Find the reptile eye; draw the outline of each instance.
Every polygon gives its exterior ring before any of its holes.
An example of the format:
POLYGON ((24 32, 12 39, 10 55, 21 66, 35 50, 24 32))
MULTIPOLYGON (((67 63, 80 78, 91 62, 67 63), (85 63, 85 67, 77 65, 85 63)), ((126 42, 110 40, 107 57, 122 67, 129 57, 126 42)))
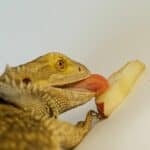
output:
POLYGON ((57 67, 62 70, 63 69, 65 68, 65 61, 62 59, 61 59, 57 61, 57 67))
POLYGON ((30 78, 24 78, 22 81, 26 84, 30 83, 31 82, 30 78))

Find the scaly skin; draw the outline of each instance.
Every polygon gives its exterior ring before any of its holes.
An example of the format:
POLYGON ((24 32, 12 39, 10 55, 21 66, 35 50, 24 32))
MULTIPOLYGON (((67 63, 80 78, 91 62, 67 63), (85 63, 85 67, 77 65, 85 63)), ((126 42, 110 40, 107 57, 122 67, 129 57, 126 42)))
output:
POLYGON ((78 145, 89 131, 91 128, 92 120, 96 117, 97 119, 98 115, 98 114, 90 110, 87 114, 85 121, 80 122, 75 125, 70 124, 70 123, 58 120, 54 118, 50 118, 44 117, 40 119, 37 119, 32 116, 28 113, 20 110, 12 106, 5 105, 1 104, 3 105, 0 105, 0 149, 3 150, 64 150, 69 150, 73 148, 78 145))
POLYGON ((86 67, 74 61, 62 54, 58 53, 49 53, 38 58, 28 63, 15 67, 7 67, 5 71, 0 78, 0 97, 5 101, 11 104, 0 104, 0 149, 19 150, 30 149, 44 149, 59 150, 62 148, 66 149, 70 149, 78 145, 90 129, 92 120, 96 116, 89 112, 85 121, 74 126, 66 122, 61 121, 56 119, 59 114, 85 103, 95 96, 95 93, 88 91, 82 91, 71 88, 69 88, 71 83, 75 83, 83 79, 87 78, 90 74, 86 67))

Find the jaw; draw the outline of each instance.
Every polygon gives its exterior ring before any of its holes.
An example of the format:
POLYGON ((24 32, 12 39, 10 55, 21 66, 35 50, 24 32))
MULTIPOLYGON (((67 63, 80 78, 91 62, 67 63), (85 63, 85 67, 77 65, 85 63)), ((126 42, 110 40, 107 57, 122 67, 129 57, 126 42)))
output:
POLYGON ((70 84, 71 83, 63 85, 55 86, 50 87, 50 91, 53 91, 53 93, 55 96, 56 98, 58 95, 58 103, 60 103, 60 108, 59 112, 62 113, 73 108, 84 104, 91 100, 94 96, 95 98, 96 93, 88 90, 87 89, 79 88, 74 88, 72 85, 78 84, 77 83, 82 80, 80 80, 75 82, 74 82, 70 84))

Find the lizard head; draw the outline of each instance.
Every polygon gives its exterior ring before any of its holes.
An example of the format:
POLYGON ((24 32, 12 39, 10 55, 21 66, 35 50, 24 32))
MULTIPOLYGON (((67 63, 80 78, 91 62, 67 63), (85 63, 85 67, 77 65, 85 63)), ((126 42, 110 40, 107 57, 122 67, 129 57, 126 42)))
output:
POLYGON ((87 78, 90 74, 89 70, 83 65, 75 61, 68 57, 63 54, 57 53, 50 53, 40 57, 28 64, 27 65, 32 67, 27 67, 30 68, 36 68, 35 71, 34 77, 31 78, 33 78, 33 82, 39 83, 40 85, 51 86, 60 86, 71 83, 76 82, 83 79, 87 78))
POLYGON ((49 53, 45 55, 41 56, 34 60, 25 64, 16 67, 8 68, 7 68, 4 74, 5 75, 6 74, 12 78, 12 79, 21 81, 25 84, 32 83, 30 84, 35 84, 43 87, 52 86, 60 86, 76 82, 84 79, 88 77, 90 74, 89 70, 83 65, 60 53, 52 52, 54 53, 49 53))
MULTIPOLYGON (((14 90, 15 89, 14 87, 18 85, 19 84, 31 87, 33 86, 41 89, 45 91, 47 88, 47 93, 51 98, 56 100, 53 103, 57 104, 56 108, 59 108, 59 113, 63 112, 77 106, 85 103, 95 96, 95 93, 87 90, 74 88, 71 87, 72 84, 75 84, 84 79, 88 78, 90 75, 90 71, 83 65, 60 53, 57 53, 53 52, 39 57, 32 61, 22 65, 20 65, 16 67, 7 67, 5 71, 0 78, 4 83, 6 85, 1 86, 0 92, 3 98, 7 97, 7 99, 11 99, 11 102, 17 104, 15 105, 20 105, 30 102, 26 100, 28 95, 27 95, 23 97, 20 93, 21 96, 14 96, 21 92, 19 92, 14 90), (15 86, 13 85, 14 86, 10 88, 5 83, 5 82, 14 84, 15 81, 15 86), (18 99, 25 99, 22 102, 18 99)), ((35 96, 29 96, 31 97, 27 99, 35 99, 35 96)), ((40 101, 41 97, 36 97, 40 101)), ((50 106, 51 108, 51 104, 49 104, 50 106)), ((40 92, 39 95, 41 94, 40 92)))

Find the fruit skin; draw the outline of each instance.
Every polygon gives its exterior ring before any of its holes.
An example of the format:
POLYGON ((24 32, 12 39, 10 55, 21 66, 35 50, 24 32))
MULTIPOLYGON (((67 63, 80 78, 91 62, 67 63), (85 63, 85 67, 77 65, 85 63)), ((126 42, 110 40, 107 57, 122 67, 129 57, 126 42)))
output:
POLYGON ((98 111, 103 118, 107 118, 107 116, 105 116, 104 111, 104 102, 100 102, 102 103, 97 104, 97 107, 98 111))
POLYGON ((102 116, 107 117, 112 113, 125 98, 129 93, 136 81, 144 70, 145 70, 145 66, 141 61, 137 60, 136 60, 128 63, 124 66, 118 71, 114 73, 110 76, 108 80, 110 85, 107 91, 105 92, 101 95, 97 96, 96 101, 97 108, 100 114, 102 114, 102 116))

